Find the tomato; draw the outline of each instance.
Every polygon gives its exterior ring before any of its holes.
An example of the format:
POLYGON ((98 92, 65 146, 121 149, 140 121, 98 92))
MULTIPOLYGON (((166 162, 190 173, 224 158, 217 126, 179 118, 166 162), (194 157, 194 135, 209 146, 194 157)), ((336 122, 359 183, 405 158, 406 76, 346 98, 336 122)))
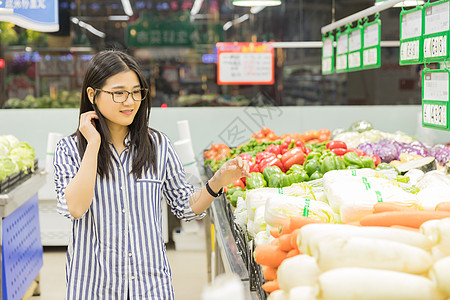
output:
POLYGON ((240 187, 244 189, 245 189, 245 185, 243 181, 240 179, 238 179, 234 182, 233 187, 240 187))
POLYGON ((347 149, 343 148, 336 148, 329 150, 339 156, 343 156, 346 152, 347 154, 347 149))
POLYGON ((273 131, 267 127, 265 127, 265 126, 261 128, 260 132, 264 135, 266 136, 267 134, 272 133, 273 133, 273 131))
POLYGON ((359 149, 355 148, 348 148, 348 152, 353 152, 357 154, 359 156, 365 156, 366 154, 365 152, 359 149))
POLYGON ((347 149, 347 147, 346 143, 342 141, 337 141, 337 140, 335 141, 331 141, 327 143, 326 148, 332 150, 330 149, 342 148, 347 149))
POLYGON ((277 135, 273 132, 271 132, 267 134, 266 137, 267 138, 271 140, 272 141, 276 140, 278 139, 277 135))

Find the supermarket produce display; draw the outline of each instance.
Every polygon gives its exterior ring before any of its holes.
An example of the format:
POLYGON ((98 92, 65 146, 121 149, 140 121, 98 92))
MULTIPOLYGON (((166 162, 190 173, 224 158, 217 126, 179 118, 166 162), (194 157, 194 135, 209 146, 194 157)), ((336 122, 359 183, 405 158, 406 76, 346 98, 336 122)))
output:
POLYGON ((251 261, 256 272, 249 271, 250 280, 254 276, 266 293, 259 293, 260 299, 449 299, 450 274, 447 268, 450 264, 450 176, 447 171, 450 158, 450 147, 446 145, 426 145, 415 138, 400 132, 391 133, 378 131, 365 121, 353 124, 346 130, 312 130, 302 133, 277 135, 267 127, 253 134, 248 142, 236 147, 216 143, 204 152, 206 171, 212 174, 228 159, 238 156, 249 162, 251 176, 239 180, 226 188, 226 198, 230 225, 239 244, 246 244, 244 262, 251 261))

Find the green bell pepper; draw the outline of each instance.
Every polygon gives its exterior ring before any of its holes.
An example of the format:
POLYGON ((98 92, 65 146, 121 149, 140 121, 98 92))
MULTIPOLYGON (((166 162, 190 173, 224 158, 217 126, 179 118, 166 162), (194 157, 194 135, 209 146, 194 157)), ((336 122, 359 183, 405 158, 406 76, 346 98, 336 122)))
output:
POLYGON ((344 154, 343 158, 346 165, 347 166, 355 165, 356 166, 359 168, 363 168, 364 166, 362 161, 360 157, 356 153, 352 152, 348 152, 344 154))
POLYGON ((305 162, 304 167, 305 170, 309 177, 310 176, 315 172, 321 170, 321 166, 320 162, 318 158, 314 158, 305 162))
POLYGON ((304 171, 304 167, 301 165, 299 165, 295 164, 290 167, 290 168, 286 173, 286 175, 290 175, 288 174, 299 172, 304 171))
POLYGON ((264 180, 265 178, 266 182, 269 182, 271 176, 276 173, 281 174, 283 173, 279 167, 277 166, 269 166, 265 168, 264 168, 263 172, 264 180))
POLYGON ((280 173, 282 174, 276 173, 270 177, 268 186, 272 188, 278 188, 282 187, 282 177, 287 175, 280 173))
POLYGON ((242 191, 244 190, 240 187, 239 186, 232 188, 228 189, 226 193, 227 195, 231 195, 235 192, 238 191, 242 191))
POLYGON ((321 166, 321 173, 324 174, 329 171, 334 170, 338 170, 343 169, 345 168, 345 164, 343 159, 334 155, 327 155, 323 160, 321 166))
POLYGON ((318 171, 314 172, 310 177, 310 180, 314 180, 319 179, 323 177, 323 174, 318 171))
POLYGON ((241 190, 239 192, 239 190, 235 192, 231 195, 230 200, 230 202, 233 207, 236 207, 237 203, 237 199, 240 197, 243 197, 245 193, 245 191, 241 190))
POLYGON ((299 183, 301 182, 308 181, 309 179, 309 177, 305 171, 297 171, 299 172, 290 173, 292 174, 282 176, 281 179, 282 184, 281 182, 282 187, 290 186, 295 183, 299 183))
POLYGON ((250 178, 249 176, 246 181, 247 185, 247 189, 253 189, 265 187, 267 186, 267 183, 262 174, 258 172, 249 173, 251 174, 250 178))
POLYGON ((364 157, 360 157, 363 164, 364 168, 368 168, 375 169, 375 163, 372 157, 368 156, 362 156, 364 157))
POLYGON ((307 161, 313 159, 319 159, 322 155, 322 153, 317 151, 312 151, 307 155, 306 160, 307 161))

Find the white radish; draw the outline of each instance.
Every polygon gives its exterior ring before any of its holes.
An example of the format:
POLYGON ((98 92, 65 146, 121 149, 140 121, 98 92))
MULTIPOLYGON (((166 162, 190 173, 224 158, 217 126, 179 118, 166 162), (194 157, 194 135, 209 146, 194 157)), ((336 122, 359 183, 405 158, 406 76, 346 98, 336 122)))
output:
POLYGON ((429 275, 430 279, 434 282, 439 290, 447 296, 450 297, 450 256, 447 257, 442 259, 436 262, 433 266, 429 273, 429 275))
POLYGON ((319 243, 315 256, 320 269, 324 271, 337 268, 346 267, 356 267, 382 269, 417 274, 423 274, 428 272, 433 263, 433 259, 430 253, 420 248, 393 241, 360 237, 352 237, 348 238, 333 238, 324 240, 319 243))
POLYGON ((431 280, 425 277, 406 273, 387 270, 381 270, 365 268, 340 268, 322 273, 319 278, 320 299, 327 300, 395 300, 403 299, 414 300, 436 300, 445 299, 443 295, 439 292, 431 280))
POLYGON ((434 220, 430 220, 422 224, 420 228, 421 233, 431 240, 435 245, 439 245, 440 250, 446 255, 450 255, 450 218, 444 218, 446 219, 434 220))
POLYGON ((390 240, 399 242, 427 250, 431 249, 433 243, 423 235, 417 232, 397 228, 381 227, 377 226, 359 227, 351 225, 341 224, 309 224, 302 227, 298 235, 297 242, 299 249, 302 253, 308 254, 314 256, 317 248, 317 244, 321 241, 333 237, 340 237, 344 238, 353 237, 365 237, 386 240, 390 240))
POLYGON ((315 259, 309 255, 304 254, 300 255, 297 255, 293 257, 285 259, 278 268, 277 273, 277 277, 280 288, 287 292, 296 287, 301 286, 312 286, 316 284, 320 271, 315 259))
POLYGON ((282 290, 275 290, 268 296, 267 300, 290 300, 289 298, 289 294, 286 292, 282 290))
POLYGON ((292 288, 289 293, 289 300, 316 300, 316 298, 317 290, 315 286, 301 286, 293 288, 292 288))
POLYGON ((445 252, 448 252, 444 249, 442 249, 442 247, 438 245, 432 247, 430 251, 431 255, 432 255, 433 259, 435 262, 448 256, 445 252))

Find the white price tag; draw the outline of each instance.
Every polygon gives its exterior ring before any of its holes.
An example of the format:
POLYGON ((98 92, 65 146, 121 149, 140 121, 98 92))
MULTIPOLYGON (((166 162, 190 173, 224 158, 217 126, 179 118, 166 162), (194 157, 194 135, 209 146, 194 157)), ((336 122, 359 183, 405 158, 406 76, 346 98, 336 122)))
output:
POLYGON ((447 56, 447 35, 442 35, 444 36, 438 36, 425 39, 424 40, 424 58, 437 57, 447 56))
POLYGON ((423 90, 424 88, 423 99, 424 100, 449 101, 449 72, 440 72, 438 73, 429 73, 424 75, 423 90))
POLYGON ((329 57, 333 56, 333 43, 332 39, 325 39, 323 43, 323 57, 329 57))
POLYGON ((430 34, 439 32, 448 31, 449 29, 449 1, 441 4, 426 8, 425 13, 425 34, 430 34))
POLYGON ((349 52, 348 51, 348 34, 342 34, 344 35, 340 35, 337 42, 337 54, 341 54, 349 52))
POLYGON ((377 48, 370 48, 372 49, 364 50, 363 53, 363 64, 364 66, 373 65, 377 64, 378 58, 378 53, 377 48))
POLYGON ((336 59, 336 69, 338 70, 342 70, 347 69, 347 54, 343 54, 345 55, 338 55, 336 59))
POLYGON ((379 24, 377 23, 374 24, 364 28, 364 48, 367 48, 378 45, 379 43, 379 24))
POLYGON ((419 40, 416 41, 404 42, 401 45, 400 58, 402 61, 409 60, 415 60, 419 59, 420 51, 419 45, 420 46, 419 40))
POLYGON ((361 49, 361 43, 362 45, 361 36, 361 30, 357 29, 359 30, 352 31, 349 35, 349 52, 351 52, 356 51, 361 49))
POLYGON ((447 126, 447 109, 446 105, 430 104, 424 104, 422 114, 423 112, 423 121, 424 123, 436 125, 447 126))
POLYGON ((348 67, 351 68, 356 68, 361 66, 361 57, 360 52, 353 52, 348 54, 348 67))
POLYGON ((322 61, 322 71, 323 73, 330 72, 331 72, 332 68, 332 59, 330 58, 323 58, 322 61))
POLYGON ((220 66, 220 73, 219 75, 222 82, 267 82, 271 81, 273 72, 272 66, 273 64, 273 58, 271 53, 221 53, 219 58, 220 66))
POLYGON ((413 13, 404 14, 402 18, 402 26, 401 39, 406 39, 421 36, 422 32, 422 12, 420 9, 419 11, 411 12, 413 13))

